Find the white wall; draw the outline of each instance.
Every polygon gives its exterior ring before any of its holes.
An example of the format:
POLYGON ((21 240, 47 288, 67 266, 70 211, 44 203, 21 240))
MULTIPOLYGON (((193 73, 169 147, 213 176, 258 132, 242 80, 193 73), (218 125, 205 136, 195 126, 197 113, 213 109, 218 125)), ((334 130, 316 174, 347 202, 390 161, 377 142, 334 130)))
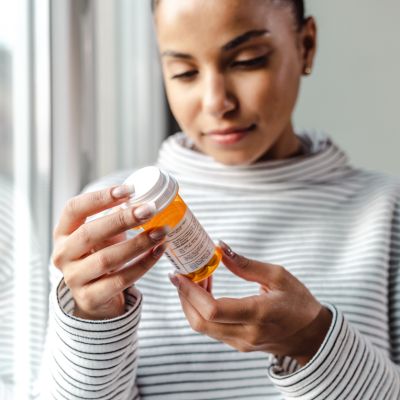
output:
POLYGON ((312 76, 304 79, 302 90, 295 117, 296 128, 314 128, 327 132, 346 150, 355 165, 388 172, 400 176, 400 0, 307 0, 307 13, 316 17, 319 30, 319 48, 312 76))

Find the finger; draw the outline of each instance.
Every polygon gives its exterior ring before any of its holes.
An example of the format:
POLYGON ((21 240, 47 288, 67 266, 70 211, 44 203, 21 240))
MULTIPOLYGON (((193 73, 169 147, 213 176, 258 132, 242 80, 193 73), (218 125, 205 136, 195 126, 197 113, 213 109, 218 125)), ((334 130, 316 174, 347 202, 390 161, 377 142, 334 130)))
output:
POLYGON ((199 286, 205 290, 206 290, 206 289, 208 285, 207 279, 205 279, 203 280, 195 283, 199 286))
POLYGON ((93 250, 94 251, 98 251, 103 249, 104 248, 111 246, 115 244, 120 243, 126 240, 126 233, 121 233, 117 235, 115 235, 115 236, 108 239, 107 239, 94 247, 93 250))
POLYGON ((207 285, 205 289, 208 290, 206 291, 212 295, 212 289, 213 277, 212 275, 210 276, 206 279, 207 285))
POLYGON ((122 185, 120 186, 110 187, 102 190, 85 193, 74 197, 68 201, 62 212, 60 220, 54 232, 54 236, 57 237, 60 235, 68 235, 74 231, 85 222, 86 218, 114 206, 121 204, 127 200, 134 191, 133 185, 122 185))
POLYGON ((243 325, 239 324, 224 324, 216 322, 211 322, 204 319, 202 315, 183 295, 179 293, 182 309, 189 323, 193 330, 201 334, 204 334, 217 340, 222 341, 228 341, 243 337, 245 331, 243 325))
POLYGON ((124 209, 120 209, 119 211, 84 224, 75 231, 64 241, 64 245, 62 249, 62 255, 58 256, 64 260, 75 260, 80 258, 91 250, 99 245, 106 240, 127 230, 138 226, 149 220, 154 214, 156 210, 154 204, 150 203, 146 203, 137 207, 124 209))
POLYGON ((265 332, 260 332, 257 328, 255 331, 254 326, 246 324, 239 324, 235 323, 227 324, 215 322, 211 322, 204 319, 199 311, 188 302, 186 298, 180 295, 180 299, 183 311, 189 323, 194 330, 199 333, 204 334, 217 340, 221 341, 230 346, 242 352, 261 351, 268 351, 277 347, 275 343, 269 344, 263 336, 268 334, 265 332))
POLYGON ((135 258, 143 256, 158 244, 164 240, 168 230, 161 227, 149 231, 143 232, 133 238, 108 247, 94 253, 88 256, 83 260, 76 261, 70 264, 68 269, 63 271, 66 284, 70 288, 83 286, 105 275, 113 273, 135 258))
POLYGON ((211 288, 212 276, 209 276, 209 277, 201 281, 196 283, 198 285, 208 292, 211 293, 211 288))
POLYGON ((268 305, 267 300, 263 304, 263 299, 259 296, 251 296, 238 299, 230 298, 224 298, 216 299, 205 289, 197 284, 182 276, 176 275, 170 276, 171 281, 177 288, 180 296, 188 302, 197 310, 204 320, 211 322, 230 324, 234 323, 239 324, 257 323, 262 316, 261 313, 265 316, 268 305))
POLYGON ((223 256, 222 260, 225 266, 234 274, 248 281, 255 282, 263 285, 265 290, 280 287, 285 280, 288 274, 284 268, 278 265, 270 264, 257 261, 247 258, 234 252, 227 244, 220 240, 219 245, 222 251, 223 256))
POLYGON ((147 252, 141 259, 125 268, 112 274, 104 276, 97 280, 89 284, 85 288, 85 294, 86 298, 92 298, 92 304, 96 304, 100 305, 105 304, 131 286, 136 282, 155 265, 163 254, 167 246, 166 243, 162 243, 153 249, 147 252))

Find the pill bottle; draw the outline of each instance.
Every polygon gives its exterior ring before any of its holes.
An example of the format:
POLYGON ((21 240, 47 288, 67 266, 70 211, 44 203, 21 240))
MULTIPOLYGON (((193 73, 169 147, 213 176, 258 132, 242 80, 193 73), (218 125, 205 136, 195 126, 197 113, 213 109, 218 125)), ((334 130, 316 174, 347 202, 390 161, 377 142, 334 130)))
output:
POLYGON ((133 184, 135 191, 131 196, 127 204, 133 206, 148 202, 154 202, 156 209, 156 213, 152 219, 139 227, 146 230, 162 226, 169 226, 170 230, 166 237, 167 247, 165 254, 174 266, 177 272, 186 276, 194 282, 202 281, 211 275, 218 266, 222 257, 221 249, 216 246, 179 194, 179 187, 175 178, 165 171, 153 166, 149 166, 136 171, 125 180, 124 184, 133 184))

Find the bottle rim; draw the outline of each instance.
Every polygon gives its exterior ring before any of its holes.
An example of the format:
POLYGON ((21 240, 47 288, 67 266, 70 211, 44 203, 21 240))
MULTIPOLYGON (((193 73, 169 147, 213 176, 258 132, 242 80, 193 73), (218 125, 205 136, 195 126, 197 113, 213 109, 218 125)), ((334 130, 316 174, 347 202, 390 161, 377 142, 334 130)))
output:
POLYGON ((133 184, 136 191, 136 187, 140 187, 140 195, 133 193, 127 203, 125 203, 125 207, 129 206, 133 206, 145 203, 154 203, 156 208, 157 213, 163 210, 171 203, 178 193, 179 186, 175 178, 166 171, 154 166, 150 166, 139 169, 129 176, 124 182, 124 184, 133 184), (150 174, 151 179, 148 178, 150 174))

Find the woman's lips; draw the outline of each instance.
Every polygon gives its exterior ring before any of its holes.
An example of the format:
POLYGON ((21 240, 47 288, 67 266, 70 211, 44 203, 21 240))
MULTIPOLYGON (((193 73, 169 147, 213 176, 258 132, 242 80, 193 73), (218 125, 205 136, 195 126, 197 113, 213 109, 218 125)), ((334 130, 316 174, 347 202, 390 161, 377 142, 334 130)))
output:
POLYGON ((221 130, 215 130, 207 132, 206 136, 216 143, 222 145, 232 145, 237 143, 241 141, 247 134, 255 129, 256 125, 252 123, 252 125, 245 127, 231 127, 221 130))

